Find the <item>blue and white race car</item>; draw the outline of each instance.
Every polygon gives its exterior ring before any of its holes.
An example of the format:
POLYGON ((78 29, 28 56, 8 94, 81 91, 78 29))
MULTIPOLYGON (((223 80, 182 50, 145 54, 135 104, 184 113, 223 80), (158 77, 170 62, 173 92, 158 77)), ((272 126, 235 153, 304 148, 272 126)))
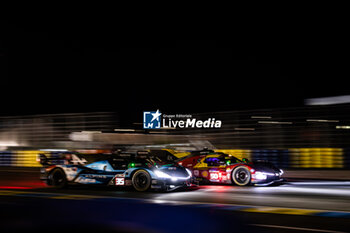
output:
POLYGON ((149 151, 141 151, 136 153, 102 154, 86 155, 73 153, 69 154, 64 154, 61 158, 61 162, 57 163, 57 158, 48 158, 44 155, 40 155, 40 162, 43 166, 41 169, 41 180, 43 180, 50 186, 61 188, 71 184, 88 184, 116 186, 131 186, 138 191, 145 191, 150 189, 154 189, 168 191, 183 187, 190 187, 194 186, 194 180, 190 170, 170 161, 165 161, 154 155, 150 155, 149 151))

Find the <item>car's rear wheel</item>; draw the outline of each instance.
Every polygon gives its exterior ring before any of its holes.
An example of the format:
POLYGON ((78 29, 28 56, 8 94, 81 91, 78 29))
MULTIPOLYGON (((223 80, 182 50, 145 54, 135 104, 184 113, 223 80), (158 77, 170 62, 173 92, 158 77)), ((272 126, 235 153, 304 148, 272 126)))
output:
POLYGON ((232 173, 231 177, 234 184, 241 186, 249 185, 251 180, 251 174, 248 168, 244 166, 240 166, 236 168, 232 171, 232 173))
POLYGON ((150 174, 146 171, 141 169, 142 170, 137 170, 132 177, 132 184, 135 189, 135 190, 140 191, 146 191, 150 188, 151 184, 151 178, 150 174))
POLYGON ((53 186, 57 188, 62 188, 66 186, 67 185, 67 181, 66 176, 63 170, 59 169, 55 169, 49 176, 49 180, 48 183, 53 186))

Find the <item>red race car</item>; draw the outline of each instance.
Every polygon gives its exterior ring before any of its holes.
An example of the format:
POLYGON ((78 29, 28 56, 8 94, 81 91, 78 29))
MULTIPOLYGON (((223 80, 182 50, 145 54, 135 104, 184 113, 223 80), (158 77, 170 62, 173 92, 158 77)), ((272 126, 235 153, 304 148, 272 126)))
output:
POLYGON ((203 183, 213 182, 218 183, 235 184, 240 186, 251 185, 268 185, 274 183, 284 181, 281 177, 283 173, 283 170, 276 167, 272 164, 266 161, 259 161, 251 162, 246 159, 241 160, 231 155, 226 154, 209 150, 205 150, 201 151, 196 151, 191 153, 190 155, 176 161, 181 165, 190 169, 197 180, 203 183))

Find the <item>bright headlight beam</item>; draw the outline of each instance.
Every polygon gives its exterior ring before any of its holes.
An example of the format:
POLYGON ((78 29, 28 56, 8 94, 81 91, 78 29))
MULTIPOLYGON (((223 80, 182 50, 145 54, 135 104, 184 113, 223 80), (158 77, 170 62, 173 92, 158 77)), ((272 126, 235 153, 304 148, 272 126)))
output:
POLYGON ((275 176, 275 174, 271 173, 256 171, 254 175, 253 173, 253 178, 260 180, 264 180, 268 178, 267 177, 268 175, 273 176, 275 176))
POLYGON ((187 167, 186 170, 189 176, 192 177, 192 173, 187 167))
POLYGON ((255 175, 255 179, 263 180, 267 178, 267 175, 261 172, 256 172, 255 175))
POLYGON ((165 173, 158 170, 155 170, 154 173, 160 178, 173 178, 171 176, 165 173))
MULTIPOLYGON (((189 173, 189 176, 185 177, 177 177, 171 176, 161 171, 157 170, 155 170, 154 173, 155 173, 157 177, 162 178, 168 178, 172 180, 173 181, 177 181, 178 179, 185 180, 191 178, 191 174, 190 176, 191 173, 189 173)), ((187 170, 186 168, 187 173, 191 171, 187 171, 187 170)))

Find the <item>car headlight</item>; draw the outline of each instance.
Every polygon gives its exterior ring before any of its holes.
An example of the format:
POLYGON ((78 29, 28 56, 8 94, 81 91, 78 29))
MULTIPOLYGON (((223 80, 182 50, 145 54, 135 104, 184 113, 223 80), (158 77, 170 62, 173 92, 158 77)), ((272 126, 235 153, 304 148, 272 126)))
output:
POLYGON ((154 171, 154 173, 158 176, 156 177, 163 178, 173 178, 171 176, 161 171, 157 170, 154 171))
POLYGON ((192 177, 192 172, 187 168, 185 168, 189 176, 192 177))
POLYGON ((267 175, 262 172, 256 172, 255 175, 255 179, 262 180, 266 179, 267 177, 267 175))
POLYGON ((280 170, 280 175, 283 175, 284 173, 284 172, 281 168, 280 170))

